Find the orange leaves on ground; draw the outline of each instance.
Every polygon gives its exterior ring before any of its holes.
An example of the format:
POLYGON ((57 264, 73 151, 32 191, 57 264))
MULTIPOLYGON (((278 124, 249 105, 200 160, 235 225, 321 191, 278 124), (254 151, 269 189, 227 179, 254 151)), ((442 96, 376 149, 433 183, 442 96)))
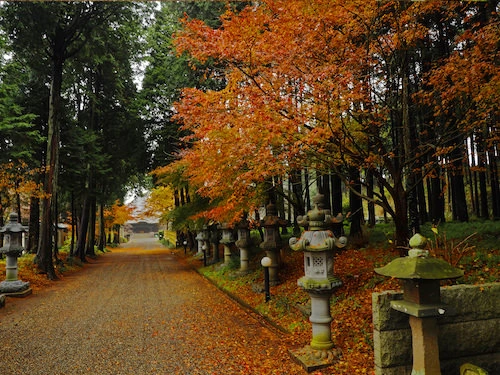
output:
MULTIPOLYGON (((313 372, 313 375, 372 374, 374 366, 372 310, 372 292, 382 290, 399 289, 398 281, 376 275, 373 269, 396 255, 380 249, 367 248, 362 250, 348 249, 340 251, 335 258, 334 273, 344 284, 334 292, 331 301, 332 327, 332 339, 342 354, 339 362, 328 368, 313 372)), ((241 277, 216 278, 216 283, 268 317, 274 322, 291 333, 282 337, 289 348, 306 346, 311 341, 311 326, 306 311, 310 301, 308 294, 297 286, 297 280, 304 275, 303 252, 282 252, 283 265, 279 272, 280 285, 271 287, 271 302, 265 303, 263 294, 254 292, 253 285, 263 285, 263 274, 252 274, 241 277)))

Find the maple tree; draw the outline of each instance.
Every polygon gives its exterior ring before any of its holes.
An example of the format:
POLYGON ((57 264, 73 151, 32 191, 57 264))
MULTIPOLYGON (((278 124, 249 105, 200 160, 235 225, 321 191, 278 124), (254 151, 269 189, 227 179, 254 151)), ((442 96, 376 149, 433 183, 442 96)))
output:
POLYGON ((156 216, 161 213, 160 221, 165 221, 165 217, 174 207, 174 194, 172 188, 168 186, 158 186, 151 190, 151 191, 147 198, 146 203, 145 209, 143 212, 143 216, 156 216))
MULTIPOLYGON (((120 200, 116 200, 113 205, 105 208, 103 212, 104 222, 104 226, 105 230, 108 234, 108 237, 113 231, 115 236, 119 233, 119 227, 123 225, 128 221, 134 219, 133 214, 133 208, 123 204, 120 200)), ((115 241, 118 242, 118 238, 114 238, 115 241)))
POLYGON ((39 197, 43 196, 41 185, 34 180, 34 176, 39 172, 35 169, 29 169, 24 161, 19 161, 0 164, 0 216, 3 220, 4 215, 9 208, 15 210, 20 220, 23 217, 19 215, 20 211, 20 203, 21 199, 26 200, 31 196, 35 196, 39 197))
MULTIPOLYGON (((420 107, 413 95, 424 84, 422 72, 424 63, 411 54, 416 50, 423 51, 433 37, 436 27, 428 20, 440 17, 450 23, 478 10, 462 4, 445 4, 435 1, 420 3, 366 1, 299 1, 291 2, 269 0, 236 13, 230 9, 221 17, 222 27, 214 29, 197 20, 186 20, 184 30, 178 33, 175 42, 179 53, 188 53, 194 61, 203 62, 212 59, 226 65, 226 88, 216 91, 187 88, 176 107, 179 119, 190 134, 185 139, 191 146, 180 153, 181 159, 169 169, 182 168, 186 176, 201 195, 220 200, 221 205, 205 214, 217 219, 235 219, 244 210, 261 204, 264 183, 275 176, 285 176, 298 168, 309 167, 328 174, 332 169, 356 195, 362 195, 356 179, 361 171, 369 172, 389 195, 373 192, 371 197, 363 197, 383 207, 394 219, 396 227, 396 246, 406 246, 410 225, 413 231, 418 230, 418 222, 412 212, 418 209, 415 196, 424 178, 434 174, 447 147, 462 143, 453 134, 442 132, 431 143, 418 143, 423 126, 417 122, 424 107, 420 107), (413 221, 408 222, 408 207, 413 221)), ((440 61, 430 61, 439 68, 440 61)))

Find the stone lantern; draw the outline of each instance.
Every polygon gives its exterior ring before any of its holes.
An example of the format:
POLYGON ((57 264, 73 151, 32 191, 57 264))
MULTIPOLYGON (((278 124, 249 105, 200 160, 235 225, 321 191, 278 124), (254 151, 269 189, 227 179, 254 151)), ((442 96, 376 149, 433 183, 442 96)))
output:
POLYGON ((271 259, 271 264, 269 267, 269 277, 270 285, 275 285, 279 284, 278 273, 279 257, 278 252, 282 244, 281 237, 279 233, 279 228, 287 224, 287 221, 278 217, 276 207, 274 204, 271 203, 266 206, 266 215, 262 220, 261 224, 264 229, 264 240, 259 247, 266 251, 266 256, 271 259))
POLYGON ((443 260, 429 257, 429 251, 424 249, 427 239, 419 234, 415 234, 410 240, 410 249, 407 257, 398 258, 383 267, 375 269, 376 273, 386 276, 401 279, 403 286, 403 301, 391 301, 391 307, 396 310, 409 315, 409 321, 412 333, 413 361, 412 375, 441 375, 439 356, 437 317, 446 313, 447 307, 440 301, 440 280, 455 279, 463 276, 463 271, 453 267, 443 260))
POLYGON ((203 255, 203 250, 205 245, 205 249, 207 246, 206 242, 208 241, 209 237, 209 235, 208 230, 206 226, 203 226, 202 230, 198 231, 198 232, 195 238, 198 242, 198 250, 197 255, 203 255))
POLYGON ((18 263, 17 258, 21 255, 23 250, 22 241, 22 234, 27 231, 18 221, 18 217, 17 213, 11 213, 9 216, 9 221, 0 231, 4 235, 3 246, 0 250, 1 253, 6 255, 6 280, 0 283, 0 293, 15 296, 25 296, 32 293, 29 287, 29 282, 24 282, 18 279, 18 263))
POLYGON ((229 263, 231 259, 231 252, 230 245, 235 242, 232 229, 227 223, 223 223, 221 226, 222 233, 222 237, 220 241, 223 245, 224 249, 224 263, 225 265, 229 264, 229 263))
POLYGON ((220 239, 219 237, 220 233, 219 232, 220 227, 221 226, 216 223, 212 223, 212 224, 208 226, 209 232, 209 243, 212 249, 212 259, 211 263, 214 264, 218 263, 220 261, 219 248, 220 239))
POLYGON ((237 231, 238 239, 234 244, 239 248, 240 252, 240 272, 244 273, 248 272, 249 258, 248 250, 250 246, 251 242, 249 226, 248 219, 244 218, 236 225, 237 231))
POLYGON ((330 299, 335 289, 342 285, 341 281, 334 276, 333 268, 334 260, 334 247, 343 248, 348 240, 344 237, 336 238, 331 230, 325 229, 333 223, 342 222, 342 215, 332 218, 329 210, 323 209, 323 196, 319 194, 312 198, 315 206, 305 217, 298 217, 298 224, 309 229, 304 231, 300 239, 291 238, 289 242, 291 250, 304 252, 304 262, 305 276, 298 280, 298 285, 308 292, 311 299, 311 314, 309 319, 312 324, 312 340, 309 346, 301 349, 289 351, 308 371, 331 365, 336 358, 336 352, 331 337, 331 326, 330 299))

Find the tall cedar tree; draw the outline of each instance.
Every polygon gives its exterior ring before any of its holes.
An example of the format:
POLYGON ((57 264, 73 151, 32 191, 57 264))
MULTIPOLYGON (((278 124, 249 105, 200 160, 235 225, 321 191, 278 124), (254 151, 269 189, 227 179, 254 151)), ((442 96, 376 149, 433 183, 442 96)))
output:
POLYGON ((28 64, 33 63, 39 64, 41 60, 51 66, 46 159, 45 160, 44 198, 42 200, 40 237, 37 255, 37 264, 41 271, 47 273, 48 277, 52 279, 56 278, 52 258, 52 248, 51 243, 57 208, 55 206, 58 181, 60 130, 61 94, 64 66, 66 60, 75 56, 87 42, 93 28, 105 21, 116 11, 119 5, 108 3, 26 3, 7 2, 2 6, 2 11, 4 27, 13 42, 14 52, 24 58, 28 64))

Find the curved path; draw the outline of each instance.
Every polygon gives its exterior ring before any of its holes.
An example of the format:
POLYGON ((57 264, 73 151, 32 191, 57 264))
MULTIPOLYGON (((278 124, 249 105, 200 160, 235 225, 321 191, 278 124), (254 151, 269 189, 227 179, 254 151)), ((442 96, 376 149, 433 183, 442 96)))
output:
POLYGON ((98 375, 195 374, 226 375, 251 374, 259 375, 276 374, 284 375, 305 374, 303 370, 290 359, 285 345, 279 335, 259 323, 256 319, 181 261, 175 253, 160 246, 152 234, 135 234, 129 243, 102 256, 84 267, 80 272, 64 277, 64 281, 55 282, 54 286, 23 299, 8 298, 6 305, 0 312, 0 375, 64 375, 89 374, 98 375))

